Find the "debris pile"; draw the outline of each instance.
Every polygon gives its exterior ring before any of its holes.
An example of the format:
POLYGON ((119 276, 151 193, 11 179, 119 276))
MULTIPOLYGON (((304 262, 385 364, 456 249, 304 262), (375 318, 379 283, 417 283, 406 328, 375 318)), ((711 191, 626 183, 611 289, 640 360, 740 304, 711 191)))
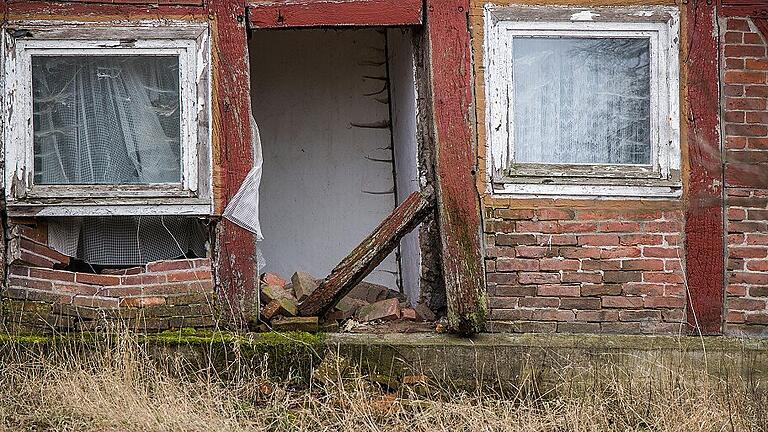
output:
POLYGON ((307 298, 319 287, 322 281, 305 272, 295 272, 289 282, 274 273, 265 273, 261 275, 261 320, 269 325, 270 329, 284 331, 317 331, 321 329, 330 330, 351 319, 361 323, 379 321, 433 321, 436 317, 424 303, 411 309, 402 294, 381 285, 365 282, 358 283, 346 296, 342 297, 330 311, 321 316, 301 316, 300 309, 301 302, 307 298))

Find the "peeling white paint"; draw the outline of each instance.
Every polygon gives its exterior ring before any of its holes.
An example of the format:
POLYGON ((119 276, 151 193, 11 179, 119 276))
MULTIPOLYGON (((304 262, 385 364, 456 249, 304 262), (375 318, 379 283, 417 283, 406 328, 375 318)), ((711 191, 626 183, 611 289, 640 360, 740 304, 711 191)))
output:
POLYGON ((600 14, 587 10, 572 14, 570 18, 571 21, 594 21, 594 18, 599 17, 600 14))

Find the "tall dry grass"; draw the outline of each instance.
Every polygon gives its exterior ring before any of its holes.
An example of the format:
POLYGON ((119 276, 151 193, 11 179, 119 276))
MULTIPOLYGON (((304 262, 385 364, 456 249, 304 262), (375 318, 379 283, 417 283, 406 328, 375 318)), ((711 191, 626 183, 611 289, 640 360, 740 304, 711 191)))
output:
POLYGON ((574 374, 564 373, 562 382, 545 391, 525 382, 515 394, 446 391, 428 384, 404 385, 395 391, 383 390, 343 360, 330 354, 309 386, 296 386, 290 377, 280 382, 269 381, 265 367, 231 372, 224 378, 212 368, 192 368, 182 360, 152 358, 134 338, 125 335, 86 351, 79 346, 64 344, 45 354, 5 346, 0 367, 0 431, 238 431, 534 431, 571 432, 584 431, 768 431, 768 396, 760 384, 746 382, 737 377, 723 380, 686 367, 672 368, 650 364, 641 372, 614 367, 597 367, 574 374))

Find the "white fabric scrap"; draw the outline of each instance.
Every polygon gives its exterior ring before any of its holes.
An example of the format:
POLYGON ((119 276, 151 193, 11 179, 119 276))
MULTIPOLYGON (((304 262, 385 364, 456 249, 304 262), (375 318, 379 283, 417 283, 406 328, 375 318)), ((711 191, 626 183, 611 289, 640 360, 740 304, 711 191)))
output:
POLYGON ((234 223, 247 230, 255 234, 258 240, 263 240, 259 219, 259 189, 262 173, 263 158, 260 137, 258 127, 252 115, 250 120, 252 132, 253 160, 253 166, 238 190, 225 209, 223 216, 234 223))

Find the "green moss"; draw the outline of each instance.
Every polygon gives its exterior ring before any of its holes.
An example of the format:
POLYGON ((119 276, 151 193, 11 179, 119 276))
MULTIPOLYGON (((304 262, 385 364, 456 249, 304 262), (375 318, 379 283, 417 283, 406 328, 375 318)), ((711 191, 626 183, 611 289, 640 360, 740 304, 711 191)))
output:
POLYGON ((38 344, 48 343, 51 342, 52 338, 51 336, 28 335, 20 335, 4 333, 0 333, 0 343, 38 344))

